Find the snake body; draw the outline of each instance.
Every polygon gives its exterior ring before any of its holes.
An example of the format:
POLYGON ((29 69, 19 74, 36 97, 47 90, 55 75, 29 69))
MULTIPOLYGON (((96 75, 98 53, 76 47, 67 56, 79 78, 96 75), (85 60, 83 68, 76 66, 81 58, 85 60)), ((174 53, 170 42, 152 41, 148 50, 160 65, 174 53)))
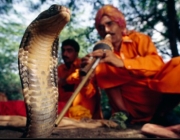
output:
POLYGON ((19 72, 22 88, 26 109, 27 116, 26 129, 22 137, 37 138, 45 138, 50 136, 54 128, 55 120, 57 119, 58 99, 57 75, 58 53, 59 35, 65 26, 70 20, 70 10, 64 6, 53 4, 46 10, 40 13, 29 25, 26 29, 21 41, 18 53, 18 66, 19 72))

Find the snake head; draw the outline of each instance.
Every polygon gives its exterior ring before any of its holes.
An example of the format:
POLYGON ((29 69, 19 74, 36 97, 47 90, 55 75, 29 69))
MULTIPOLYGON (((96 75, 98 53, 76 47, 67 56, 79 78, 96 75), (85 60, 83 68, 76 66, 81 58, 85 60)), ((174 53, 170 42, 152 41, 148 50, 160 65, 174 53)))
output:
POLYGON ((70 20, 71 14, 70 10, 67 7, 60 5, 53 4, 46 10, 40 13, 31 23, 28 28, 31 31, 33 31, 37 33, 42 34, 56 35, 60 33, 61 31, 70 20))
POLYGON ((67 7, 60 5, 54 4, 52 5, 46 10, 40 13, 34 21, 39 21, 45 19, 43 20, 50 18, 59 14, 66 14, 63 16, 67 16, 67 23, 70 19, 71 12, 70 11, 67 7))

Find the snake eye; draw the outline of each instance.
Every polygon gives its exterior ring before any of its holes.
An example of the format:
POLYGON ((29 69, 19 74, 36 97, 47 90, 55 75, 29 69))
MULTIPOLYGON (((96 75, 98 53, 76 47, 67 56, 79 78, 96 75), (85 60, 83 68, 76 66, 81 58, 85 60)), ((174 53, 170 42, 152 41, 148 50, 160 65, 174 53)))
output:
POLYGON ((54 4, 50 6, 49 10, 48 10, 50 15, 54 15, 58 10, 58 6, 55 4, 54 4))
POLYGON ((54 11, 54 10, 56 7, 55 3, 54 5, 51 5, 49 9, 50 11, 54 11))

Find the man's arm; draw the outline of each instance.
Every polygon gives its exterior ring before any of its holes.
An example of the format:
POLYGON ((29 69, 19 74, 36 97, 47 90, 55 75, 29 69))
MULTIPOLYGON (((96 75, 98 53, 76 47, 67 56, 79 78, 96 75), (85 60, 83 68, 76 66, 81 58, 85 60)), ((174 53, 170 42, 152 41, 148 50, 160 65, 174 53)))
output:
POLYGON ((134 58, 122 58, 124 65, 125 68, 131 73, 138 76, 151 76, 157 73, 164 64, 163 60, 162 60, 161 56, 159 56, 156 48, 150 37, 144 34, 140 33, 134 33, 134 35, 130 36, 132 38, 133 42, 134 45, 135 43, 135 46, 133 45, 129 47, 135 47, 137 56, 134 58))

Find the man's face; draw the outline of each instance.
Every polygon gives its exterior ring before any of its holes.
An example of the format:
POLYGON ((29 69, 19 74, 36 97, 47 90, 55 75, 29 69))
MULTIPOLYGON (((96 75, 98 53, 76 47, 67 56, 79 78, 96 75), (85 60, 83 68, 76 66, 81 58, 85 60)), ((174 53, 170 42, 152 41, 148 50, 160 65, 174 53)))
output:
POLYGON ((102 38, 103 36, 103 38, 108 34, 110 34, 112 39, 112 44, 117 44, 118 42, 118 45, 120 41, 121 43, 122 37, 122 33, 124 29, 125 28, 120 27, 117 23, 112 20, 107 16, 103 16, 101 19, 99 27, 99 32, 102 38))
POLYGON ((66 64, 67 63, 71 63, 69 64, 73 63, 78 56, 78 52, 76 52, 74 48, 72 46, 68 45, 64 46, 62 48, 62 57, 65 63, 66 64))

